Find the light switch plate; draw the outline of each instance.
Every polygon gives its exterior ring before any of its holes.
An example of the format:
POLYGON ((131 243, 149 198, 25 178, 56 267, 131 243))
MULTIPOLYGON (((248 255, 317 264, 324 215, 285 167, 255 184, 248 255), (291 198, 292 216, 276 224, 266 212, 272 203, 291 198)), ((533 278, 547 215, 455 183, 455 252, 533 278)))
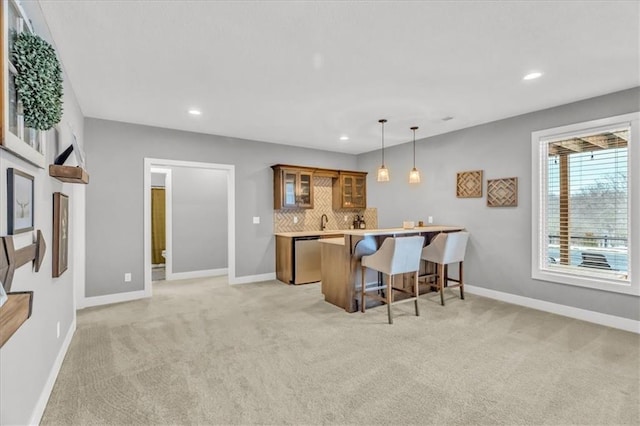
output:
POLYGON ((294 216, 293 219, 294 224, 297 224, 298 222, 298 217, 296 216, 294 216))
POLYGON ((430 216, 428 218, 428 223, 431 224, 433 223, 433 218, 434 217, 430 216))
POLYGON ((127 282, 131 282, 132 278, 132 277, 131 273, 125 273, 124 276, 124 281, 127 282))
POLYGON ((260 222, 260 217, 253 217, 253 224, 259 224, 260 222))

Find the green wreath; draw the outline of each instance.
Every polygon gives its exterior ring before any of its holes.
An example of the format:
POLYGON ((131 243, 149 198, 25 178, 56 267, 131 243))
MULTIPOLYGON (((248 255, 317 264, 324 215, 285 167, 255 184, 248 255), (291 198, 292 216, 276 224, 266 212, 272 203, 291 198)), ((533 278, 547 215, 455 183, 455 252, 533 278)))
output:
POLYGON ((13 47, 13 63, 18 72, 14 79, 18 96, 23 106, 24 122, 26 127, 42 130, 48 130, 61 121, 62 113, 62 71, 54 50, 52 46, 37 35, 29 32, 21 32, 15 39, 13 47))

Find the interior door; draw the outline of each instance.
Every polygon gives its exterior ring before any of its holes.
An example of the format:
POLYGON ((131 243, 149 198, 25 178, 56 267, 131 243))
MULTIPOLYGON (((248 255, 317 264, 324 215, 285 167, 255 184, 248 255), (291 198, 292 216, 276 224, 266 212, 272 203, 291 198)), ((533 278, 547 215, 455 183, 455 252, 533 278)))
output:
POLYGON ((151 238, 152 260, 152 264, 156 265, 166 263, 162 255, 162 251, 166 249, 165 220, 166 211, 165 198, 165 188, 151 188, 151 238))

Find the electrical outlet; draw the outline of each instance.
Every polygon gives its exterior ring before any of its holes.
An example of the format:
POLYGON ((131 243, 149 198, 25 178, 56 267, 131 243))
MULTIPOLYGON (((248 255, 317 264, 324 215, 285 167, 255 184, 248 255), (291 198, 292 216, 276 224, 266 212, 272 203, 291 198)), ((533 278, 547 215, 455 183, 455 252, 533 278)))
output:
POLYGON ((344 222, 347 222, 348 221, 348 217, 346 214, 344 217, 344 222))
POLYGON ((130 273, 125 273, 124 276, 124 281, 127 282, 131 282, 132 278, 132 274, 130 273))
POLYGON ((433 223, 433 218, 434 217, 430 216, 428 218, 428 223, 431 224, 433 223))
POLYGON ((57 338, 60 338, 60 321, 58 321, 56 325, 56 332, 57 338))
POLYGON ((253 217, 253 224, 259 224, 260 222, 260 217, 253 217))
POLYGON ((295 216, 293 218, 293 223, 296 224, 298 223, 298 218, 299 217, 295 216))

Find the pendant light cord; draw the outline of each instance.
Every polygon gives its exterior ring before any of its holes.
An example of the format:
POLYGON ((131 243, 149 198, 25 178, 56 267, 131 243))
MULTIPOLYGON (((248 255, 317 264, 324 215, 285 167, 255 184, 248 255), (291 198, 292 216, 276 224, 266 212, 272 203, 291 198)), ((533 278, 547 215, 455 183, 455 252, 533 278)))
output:
POLYGON ((382 127, 382 165, 384 168, 384 121, 381 121, 382 127))
POLYGON ((377 121, 382 124, 382 129, 382 167, 384 167, 384 125, 387 120, 385 119, 381 119, 377 121))
POLYGON ((416 166, 415 166, 416 150, 415 134, 416 130, 420 127, 415 126, 410 128, 413 132, 413 168, 415 171, 416 166))
POLYGON ((415 151, 416 146, 415 143, 415 129, 413 129, 413 167, 415 170, 415 160, 416 156, 415 151))

